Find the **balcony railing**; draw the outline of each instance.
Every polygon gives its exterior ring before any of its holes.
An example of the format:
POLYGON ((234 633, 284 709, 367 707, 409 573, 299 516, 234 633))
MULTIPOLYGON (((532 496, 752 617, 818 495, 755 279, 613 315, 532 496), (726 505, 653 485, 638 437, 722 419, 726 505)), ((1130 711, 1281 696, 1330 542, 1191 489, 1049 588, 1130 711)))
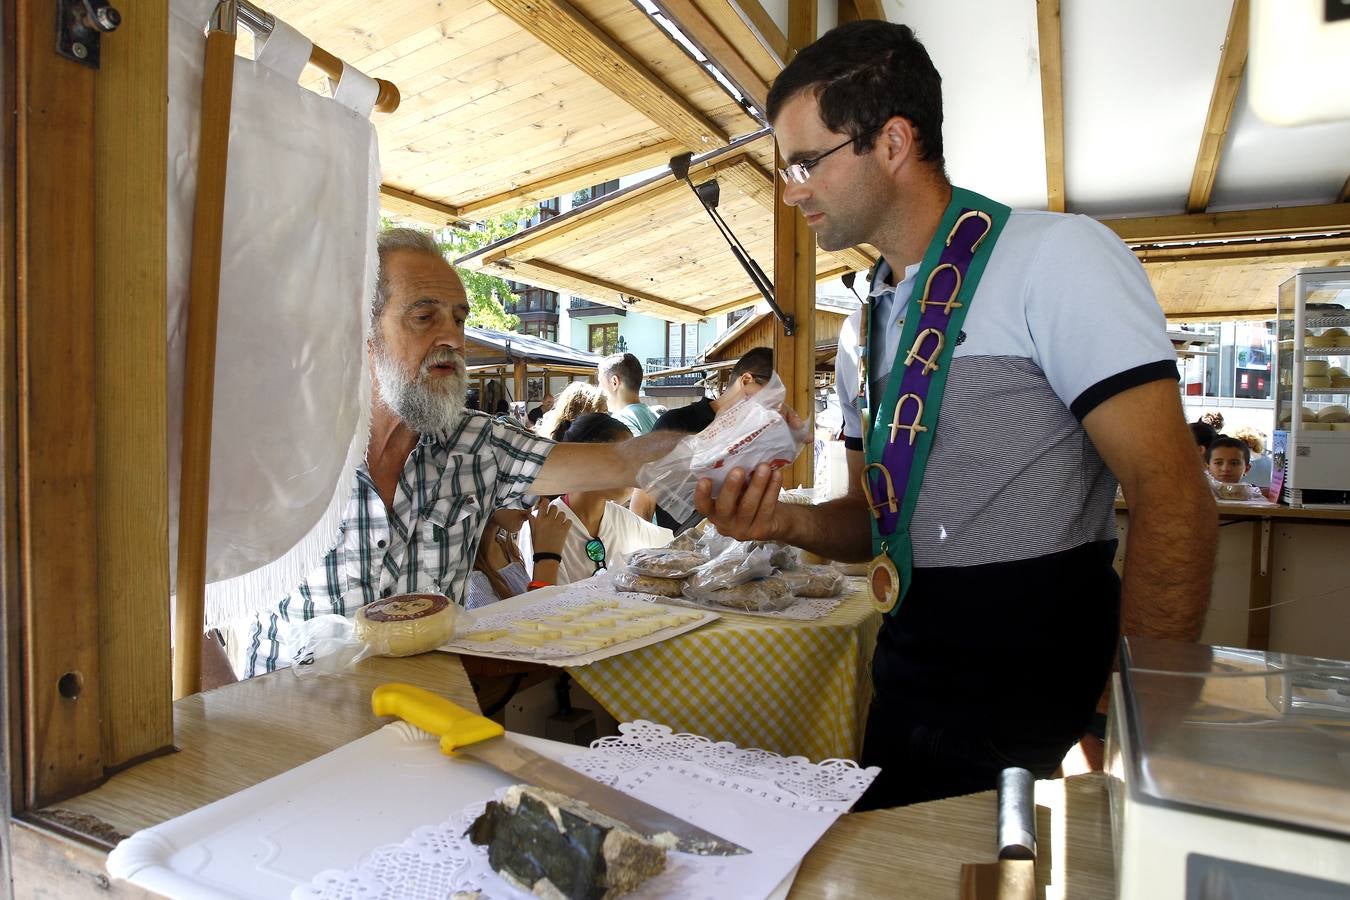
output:
POLYGON ((571 297, 568 308, 571 316, 582 317, 600 315, 609 315, 626 316, 627 310, 598 303, 583 298, 571 297))
MULTIPOLYGON (((702 372, 690 372, 671 376, 646 379, 645 383, 650 386, 663 387, 692 386, 699 384, 704 377, 702 372)), ((686 357, 664 357, 646 358, 645 372, 653 372, 675 368, 682 368, 694 365, 697 361, 696 355, 686 357)))

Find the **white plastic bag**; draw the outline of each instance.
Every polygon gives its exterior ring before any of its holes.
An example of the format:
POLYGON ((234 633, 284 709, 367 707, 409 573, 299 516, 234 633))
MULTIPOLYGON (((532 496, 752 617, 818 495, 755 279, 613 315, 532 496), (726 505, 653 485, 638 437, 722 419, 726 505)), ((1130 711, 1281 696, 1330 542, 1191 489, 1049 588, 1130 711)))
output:
POLYGON ((714 497, 731 469, 739 467, 749 472, 762 463, 779 469, 795 460, 812 433, 808 423, 795 430, 790 427, 782 412, 786 398, 785 388, 776 374, 762 390, 724 410, 702 432, 686 437, 666 456, 642 466, 638 474, 638 486, 654 496, 660 506, 679 521, 686 521, 694 514, 693 497, 695 487, 701 478, 712 479, 714 497))

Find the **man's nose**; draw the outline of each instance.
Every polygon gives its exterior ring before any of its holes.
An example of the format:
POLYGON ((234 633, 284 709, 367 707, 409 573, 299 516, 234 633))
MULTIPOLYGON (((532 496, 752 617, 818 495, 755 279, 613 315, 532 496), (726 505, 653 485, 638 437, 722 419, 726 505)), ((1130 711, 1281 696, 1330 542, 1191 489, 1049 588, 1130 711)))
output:
POLYGON ((799 206, 802 201, 809 195, 809 190, 805 184, 801 184, 791 181, 786 181, 782 197, 784 203, 791 207, 799 206))

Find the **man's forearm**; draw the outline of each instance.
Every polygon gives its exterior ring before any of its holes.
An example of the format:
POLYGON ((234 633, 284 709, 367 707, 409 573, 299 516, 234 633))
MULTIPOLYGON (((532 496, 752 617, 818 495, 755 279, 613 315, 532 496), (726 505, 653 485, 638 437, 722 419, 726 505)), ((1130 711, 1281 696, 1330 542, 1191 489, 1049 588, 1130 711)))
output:
POLYGON ((1122 633, 1187 641, 1197 641, 1203 628, 1211 590, 1217 532, 1217 513, 1213 498, 1197 473, 1196 478, 1179 479, 1179 483, 1141 487, 1133 492, 1139 496, 1129 496, 1129 522, 1122 592, 1122 633))
POLYGON ((861 562, 872 558, 871 532, 866 503, 862 497, 851 495, 815 506, 784 504, 780 507, 785 521, 779 541, 802 548, 825 558, 845 562, 861 562))
POLYGON ((642 466, 668 454, 686 434, 663 431, 649 434, 616 444, 562 443, 553 447, 531 486, 531 493, 550 496, 575 491, 588 491, 637 486, 637 472, 642 466))

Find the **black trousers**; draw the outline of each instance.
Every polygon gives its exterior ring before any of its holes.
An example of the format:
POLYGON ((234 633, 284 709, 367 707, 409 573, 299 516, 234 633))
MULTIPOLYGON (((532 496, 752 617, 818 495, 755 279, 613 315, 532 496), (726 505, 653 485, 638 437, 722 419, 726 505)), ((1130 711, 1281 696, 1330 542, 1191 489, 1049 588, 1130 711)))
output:
POLYGON ((897 613, 884 619, 873 661, 874 696, 866 728, 861 762, 883 770, 854 810, 874 809, 927 801, 995 788, 1000 770, 1010 766, 1026 767, 1039 777, 1052 776, 1066 752, 1086 730, 1110 671, 1118 638, 1120 585, 1112 566, 1115 541, 1094 543, 1050 556, 988 566, 915 569, 913 585, 897 613))

